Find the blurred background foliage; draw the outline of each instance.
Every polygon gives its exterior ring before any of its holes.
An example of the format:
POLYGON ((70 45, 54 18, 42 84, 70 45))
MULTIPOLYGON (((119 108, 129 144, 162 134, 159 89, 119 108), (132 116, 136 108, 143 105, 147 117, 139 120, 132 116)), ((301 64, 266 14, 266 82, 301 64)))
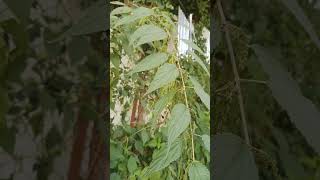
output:
MULTIPOLYGON (((298 12, 297 7, 292 11, 295 1, 267 0, 231 0, 222 2, 228 23, 222 25, 216 3, 218 1, 212 1, 213 9, 211 9, 214 28, 211 35, 215 46, 212 55, 213 67, 214 99, 214 126, 213 133, 231 132, 244 138, 242 128, 238 102, 236 96, 236 88, 223 31, 227 28, 230 33, 235 52, 239 74, 242 79, 241 84, 242 93, 244 97, 244 103, 252 146, 262 151, 252 150, 259 172, 260 179, 301 179, 316 180, 320 178, 320 160, 317 140, 312 143, 308 142, 311 138, 319 139, 319 132, 315 133, 313 126, 319 125, 320 93, 320 64, 319 60, 320 51, 315 42, 306 31, 311 26, 299 22, 295 16, 298 12), (268 58, 264 60, 275 70, 273 75, 264 68, 258 53, 254 51, 254 43, 268 48, 268 57, 274 57, 283 69, 282 73, 276 73, 277 66, 268 58), (302 103, 291 93, 296 83, 301 92, 299 96, 308 98, 315 106, 318 115, 308 113, 313 107, 302 103), (313 136, 299 130, 303 129, 313 131, 313 136), (299 125, 297 118, 299 113, 304 114, 299 125), (288 72, 289 78, 284 78, 284 72, 288 72), (276 87, 273 81, 280 81, 276 87), (290 108, 295 106, 294 111, 290 108)), ((320 16, 319 1, 313 0, 297 0, 298 4, 310 21, 316 34, 320 35, 320 16)), ((299 18, 303 17, 300 12, 299 18)))

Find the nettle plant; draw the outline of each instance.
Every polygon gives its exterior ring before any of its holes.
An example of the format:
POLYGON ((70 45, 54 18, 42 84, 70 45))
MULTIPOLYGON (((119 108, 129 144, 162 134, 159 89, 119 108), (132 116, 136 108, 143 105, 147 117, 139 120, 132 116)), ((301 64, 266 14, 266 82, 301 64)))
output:
POLYGON ((203 50, 193 42, 185 40, 195 51, 190 51, 189 55, 182 57, 178 55, 177 46, 177 28, 176 17, 166 10, 157 7, 129 6, 119 2, 111 2, 115 7, 110 15, 111 26, 110 35, 110 52, 111 56, 110 73, 111 87, 110 91, 111 101, 111 117, 112 123, 110 144, 111 158, 111 179, 165 179, 209 179, 209 171, 207 167, 210 160, 209 115, 210 99, 208 94, 209 90, 209 78, 208 64, 202 60, 205 56, 203 50))

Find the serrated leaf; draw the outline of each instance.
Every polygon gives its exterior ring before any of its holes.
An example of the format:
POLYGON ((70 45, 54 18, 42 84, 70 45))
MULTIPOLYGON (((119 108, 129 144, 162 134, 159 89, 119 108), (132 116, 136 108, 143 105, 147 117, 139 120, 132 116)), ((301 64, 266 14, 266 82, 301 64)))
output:
POLYGON ((189 179, 192 180, 210 180, 210 173, 206 166, 199 162, 193 162, 189 168, 188 175, 189 175, 189 179))
POLYGON ((168 126, 168 147, 170 147, 173 142, 186 130, 189 125, 191 120, 191 116, 189 111, 185 105, 183 104, 177 104, 173 107, 170 119, 167 121, 169 121, 168 126))
POLYGON ((131 12, 133 10, 131 8, 127 6, 122 6, 124 7, 120 7, 116 8, 113 10, 112 11, 110 14, 110 16, 112 16, 122 14, 126 14, 131 12))
POLYGON ((231 134, 223 133, 225 134, 220 134, 213 137, 213 145, 214 143, 213 152, 213 167, 215 167, 213 171, 213 179, 226 180, 259 180, 258 172, 257 168, 255 164, 253 155, 249 148, 242 139, 237 136, 231 134))
POLYGON ((203 68, 206 73, 210 76, 210 74, 206 66, 202 61, 199 56, 194 53, 195 52, 190 51, 189 52, 194 58, 197 63, 203 68))
POLYGON ((180 139, 177 139, 171 146, 168 150, 168 146, 165 146, 155 153, 154 157, 149 167, 147 167, 145 172, 144 172, 143 176, 148 176, 153 173, 161 170, 165 168, 175 161, 181 156, 182 150, 182 143, 180 139), (168 154, 166 153, 169 152, 168 154))
POLYGON ((140 7, 135 9, 134 9, 131 14, 122 18, 117 21, 114 26, 117 27, 122 25, 129 24, 136 21, 137 20, 142 19, 140 18, 144 18, 153 14, 155 12, 151 9, 149 9, 144 7, 140 7))
POLYGON ((202 87, 197 81, 194 77, 190 76, 190 79, 194 87, 194 89, 196 93, 200 98, 201 100, 207 108, 209 111, 210 109, 210 96, 204 91, 202 87))
POLYGON ((156 119, 160 117, 159 116, 163 110, 172 99, 174 97, 175 93, 176 92, 172 91, 167 94, 162 96, 156 103, 154 107, 154 111, 153 109, 154 114, 152 119, 151 122, 155 124, 156 123, 156 119))
POLYGON ((156 53, 149 55, 142 60, 135 66, 133 68, 130 73, 131 74, 138 72, 145 71, 155 68, 159 66, 165 62, 167 61, 168 57, 169 56, 165 53, 156 53))
POLYGON ((205 55, 205 53, 201 50, 202 49, 195 44, 195 43, 190 40, 184 39, 181 40, 193 49, 196 50, 202 54, 205 55))
POLYGON ((201 137, 204 144, 205 149, 210 152, 210 136, 209 136, 205 134, 206 135, 202 135, 201 137))
POLYGON ((154 25, 144 25, 140 27, 130 36, 130 45, 134 44, 135 47, 143 44, 148 43, 155 41, 162 40, 166 38, 167 38, 167 33, 161 28, 154 25))
POLYGON ((165 64, 160 67, 155 75, 155 76, 151 83, 150 84, 149 88, 146 93, 147 94, 148 94, 168 84, 172 82, 179 76, 179 72, 177 68, 174 64, 165 63, 165 64))
POLYGON ((320 51, 320 41, 317 34, 310 21, 303 11, 303 10, 299 5, 297 1, 298 0, 281 0, 283 4, 287 7, 296 18, 303 27, 317 47, 320 51))
POLYGON ((137 168, 137 163, 135 158, 131 156, 130 157, 128 161, 127 166, 129 173, 133 173, 137 168))
POLYGON ((295 124, 297 128, 302 134, 306 139, 310 145, 314 148, 314 150, 320 154, 320 142, 318 138, 320 136, 320 132, 318 127, 320 127, 320 113, 314 104, 308 99, 303 96, 298 85, 292 78, 289 73, 282 68, 279 62, 276 61, 273 56, 273 53, 268 49, 259 45, 252 45, 252 47, 258 57, 258 60, 269 77, 269 86, 274 96, 277 101, 287 112, 290 117, 290 120, 295 124))

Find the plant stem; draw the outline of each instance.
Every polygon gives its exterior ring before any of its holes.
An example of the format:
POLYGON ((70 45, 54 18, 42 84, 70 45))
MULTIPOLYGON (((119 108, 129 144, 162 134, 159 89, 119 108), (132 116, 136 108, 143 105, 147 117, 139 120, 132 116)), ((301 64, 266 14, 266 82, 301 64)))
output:
MULTIPOLYGON (((229 52, 232 65, 233 71, 235 78, 236 86, 238 93, 238 98, 240 109, 241 117, 243 128, 246 144, 250 145, 250 143, 247 126, 246 117, 244 109, 243 97, 242 96, 240 82, 239 74, 237 69, 236 64, 234 52, 228 28, 225 28, 225 37, 227 42, 228 50, 229 52)), ((227 24, 226 20, 220 0, 217 0, 217 4, 219 12, 223 26, 227 24)))
MULTIPOLYGON (((178 67, 182 82, 183 86, 185 101, 187 109, 189 110, 188 99, 187 100, 186 88, 184 79, 181 66, 179 60, 177 62, 178 67)), ((195 159, 194 147, 193 132, 193 126, 191 121, 190 126, 191 137, 192 149, 192 158, 194 162, 195 159)))
POLYGON ((245 82, 249 82, 261 84, 268 84, 266 83, 268 82, 259 80, 245 79, 240 79, 240 81, 245 82))

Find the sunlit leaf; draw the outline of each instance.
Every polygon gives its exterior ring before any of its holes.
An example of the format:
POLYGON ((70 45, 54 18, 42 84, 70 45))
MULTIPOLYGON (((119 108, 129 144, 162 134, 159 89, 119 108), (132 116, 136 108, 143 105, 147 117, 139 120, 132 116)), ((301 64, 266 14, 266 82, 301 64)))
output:
POLYGON ((193 52, 191 51, 188 52, 193 56, 193 57, 198 64, 203 68, 206 73, 210 76, 210 74, 206 66, 200 58, 200 57, 193 52))
POLYGON ((190 180, 210 180, 210 173, 207 167, 201 163, 199 162, 194 162, 190 165, 188 173, 189 177, 190 180))
POLYGON ((320 51, 320 41, 317 34, 310 21, 303 11, 303 10, 299 5, 297 1, 298 0, 281 0, 283 3, 291 12, 296 18, 303 27, 305 30, 309 35, 311 39, 315 44, 318 48, 320 51))
POLYGON ((200 50, 202 49, 195 44, 195 43, 190 40, 184 39, 181 40, 189 46, 193 48, 192 49, 196 50, 204 55, 206 54, 202 51, 204 50, 200 50))
POLYGON ((150 86, 146 93, 147 94, 152 92, 172 82, 178 77, 179 73, 177 67, 173 64, 166 63, 160 67, 155 75, 155 76, 151 83, 150 82, 150 86))
POLYGON ((155 68, 159 66, 165 62, 167 61, 168 57, 169 56, 165 53, 156 53, 149 55, 143 59, 135 66, 133 68, 130 73, 131 74, 138 72, 149 70, 155 68))
POLYGON ((125 16, 118 21, 115 25, 115 27, 127 24, 131 24, 129 23, 135 22, 135 21, 148 16, 152 15, 154 12, 153 10, 148 8, 142 7, 137 7, 139 8, 134 9, 130 15, 126 16, 125 16))
POLYGON ((194 87, 194 89, 196 93, 200 98, 201 100, 207 108, 209 111, 210 107, 210 96, 204 91, 202 87, 194 77, 190 76, 190 79, 194 87))
POLYGON ((154 25, 144 25, 140 27, 130 36, 130 44, 134 44, 134 46, 138 46, 143 44, 148 43, 155 41, 162 40, 166 38, 167 38, 167 34, 163 29, 158 27, 154 25))
POLYGON ((131 12, 133 10, 131 8, 127 6, 122 6, 124 7, 120 7, 116 8, 113 10, 112 11, 110 14, 110 16, 112 16, 122 14, 126 14, 131 12))
POLYGON ((122 6, 126 6, 125 5, 123 2, 117 1, 111 1, 110 4, 118 5, 122 6))
POLYGON ((210 136, 209 136, 205 134, 206 135, 202 135, 201 137, 204 144, 205 149, 210 152, 210 136))
POLYGON ((254 159, 252 152, 242 139, 237 136, 230 134, 220 134, 213 137, 213 160, 214 158, 213 165, 213 179, 226 180, 259 180, 258 171, 254 159))
POLYGON ((290 117, 290 120, 295 124, 297 128, 302 134, 313 148, 320 154, 320 142, 318 138, 320 136, 320 132, 318 127, 320 127, 320 114, 318 110, 314 104, 308 99, 303 96, 297 83, 295 82, 287 71, 283 69, 279 62, 276 61, 272 52, 268 49, 259 45, 252 45, 252 47, 258 57, 258 60, 269 77, 269 86, 272 91, 273 95, 278 102, 287 112, 290 117))

